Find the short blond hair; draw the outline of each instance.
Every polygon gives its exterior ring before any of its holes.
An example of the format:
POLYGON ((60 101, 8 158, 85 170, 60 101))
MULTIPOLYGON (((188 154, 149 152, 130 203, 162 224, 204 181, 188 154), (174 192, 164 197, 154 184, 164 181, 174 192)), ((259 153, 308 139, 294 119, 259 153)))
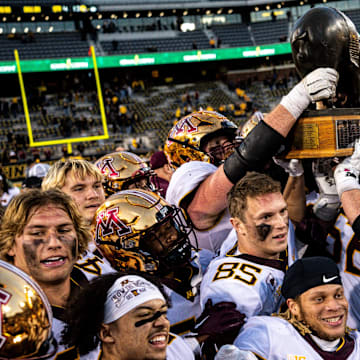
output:
POLYGON ((68 159, 64 161, 60 160, 54 163, 50 168, 47 174, 44 178, 42 182, 42 190, 48 190, 53 188, 62 189, 65 184, 67 174, 72 171, 72 175, 81 179, 85 179, 90 176, 94 177, 98 181, 103 181, 103 176, 100 170, 92 163, 86 160, 78 159, 68 159))
POLYGON ((228 207, 230 215, 234 218, 238 218, 244 222, 245 220, 245 213, 247 209, 247 201, 248 197, 253 198, 262 195, 273 193, 281 192, 281 184, 273 179, 269 176, 261 173, 253 172, 248 172, 241 180, 236 183, 227 195, 228 207))
POLYGON ((38 189, 34 189, 21 193, 12 199, 3 216, 0 231, 0 258, 8 262, 13 263, 13 257, 8 255, 8 253, 15 243, 15 238, 23 233, 25 227, 33 214, 33 211, 50 204, 55 206, 65 211, 72 221, 77 235, 78 243, 78 254, 83 254, 88 247, 88 245, 92 238, 90 231, 79 212, 76 205, 70 196, 57 189, 53 189, 45 191, 38 189))

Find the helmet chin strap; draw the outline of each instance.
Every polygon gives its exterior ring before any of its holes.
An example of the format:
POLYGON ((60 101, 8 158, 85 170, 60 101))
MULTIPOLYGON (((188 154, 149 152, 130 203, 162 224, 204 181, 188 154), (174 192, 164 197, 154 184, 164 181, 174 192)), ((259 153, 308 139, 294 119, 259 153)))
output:
POLYGON ((197 288, 201 281, 203 276, 202 275, 202 270, 201 266, 200 259, 198 252, 196 252, 191 260, 191 262, 194 262, 198 269, 199 270, 197 274, 192 277, 190 281, 190 285, 191 285, 194 296, 197 294, 197 288))

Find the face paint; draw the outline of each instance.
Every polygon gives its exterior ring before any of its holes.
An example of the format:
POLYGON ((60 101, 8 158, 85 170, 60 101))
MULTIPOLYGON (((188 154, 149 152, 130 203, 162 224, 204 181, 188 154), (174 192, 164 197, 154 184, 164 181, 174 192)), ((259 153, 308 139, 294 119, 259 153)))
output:
POLYGON ((272 228, 272 226, 267 224, 261 224, 256 226, 256 229, 261 241, 265 241, 266 238, 270 232, 272 228))
POLYGON ((166 315, 167 313, 168 312, 158 311, 151 317, 143 320, 141 320, 135 323, 135 327, 139 327, 145 325, 147 323, 154 321, 163 315, 166 315))

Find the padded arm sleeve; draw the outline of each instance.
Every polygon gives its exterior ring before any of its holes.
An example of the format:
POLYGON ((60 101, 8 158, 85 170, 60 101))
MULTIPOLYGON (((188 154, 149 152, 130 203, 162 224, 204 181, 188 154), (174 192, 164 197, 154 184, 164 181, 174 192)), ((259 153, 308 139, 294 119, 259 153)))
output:
POLYGON ((277 154, 281 147, 285 142, 285 138, 274 129, 268 125, 262 120, 249 134, 231 156, 226 159, 224 163, 224 171, 229 180, 234 184, 240 180, 245 175, 247 171, 254 170, 261 170, 264 166, 273 156, 277 154))

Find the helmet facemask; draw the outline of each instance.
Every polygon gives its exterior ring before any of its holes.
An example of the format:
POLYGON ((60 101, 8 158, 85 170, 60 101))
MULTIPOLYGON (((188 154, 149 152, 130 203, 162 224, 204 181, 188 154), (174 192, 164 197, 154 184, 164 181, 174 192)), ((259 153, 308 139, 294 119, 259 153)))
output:
POLYGON ((158 259, 160 267, 160 272, 168 272, 175 268, 181 267, 190 260, 192 247, 189 240, 189 236, 193 231, 192 227, 187 224, 180 209, 168 206, 160 210, 157 216, 159 223, 153 226, 143 234, 141 240, 145 247, 154 257, 158 259), (162 215, 167 212, 169 215, 162 215))

